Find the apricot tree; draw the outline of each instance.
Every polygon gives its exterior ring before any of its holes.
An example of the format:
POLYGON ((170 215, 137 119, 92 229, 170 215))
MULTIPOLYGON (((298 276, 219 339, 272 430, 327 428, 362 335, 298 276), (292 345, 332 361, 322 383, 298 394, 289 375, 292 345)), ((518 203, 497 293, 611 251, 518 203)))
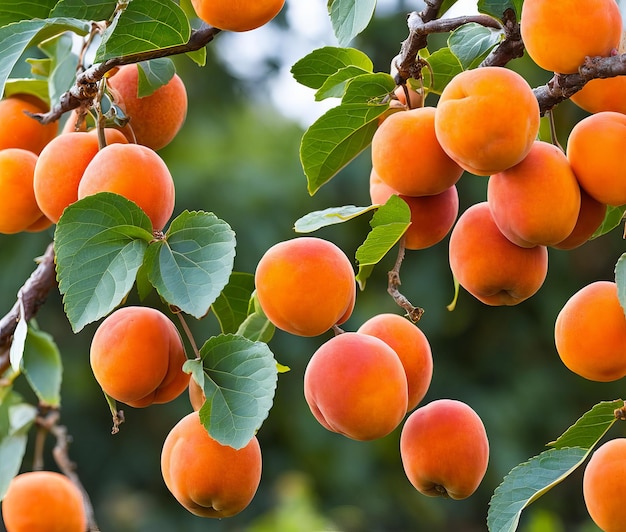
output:
MULTIPOLYGON (((24 500, 38 500, 36 478, 20 472, 32 430, 51 432, 57 439, 56 465, 82 494, 89 530, 98 530, 94 510, 66 451, 67 435, 60 424, 60 387, 64 358, 35 316, 54 289, 62 295, 64 315, 75 333, 101 321, 92 340, 91 363, 111 413, 114 434, 125 420, 118 401, 136 409, 175 399, 189 387, 191 412, 178 422, 162 444, 161 469, 165 485, 185 510, 203 517, 229 517, 246 510, 260 483, 263 424, 271 413, 282 367, 269 348, 276 328, 296 336, 321 338, 302 378, 302 393, 320 426, 362 443, 402 430, 399 452, 408 480, 422 495, 470 498, 484 478, 493 441, 472 406, 450 398, 422 404, 438 359, 417 324, 430 303, 413 304, 400 290, 400 274, 407 249, 424 253, 447 237, 453 312, 462 288, 486 306, 515 306, 535 295, 545 283, 550 248, 571 249, 620 228, 625 209, 622 133, 624 120, 620 81, 626 73, 621 47, 622 19, 616 0, 589 1, 582 15, 574 0, 478 0, 478 14, 445 17, 455 0, 428 0, 423 10, 408 13, 408 33, 388 71, 377 71, 366 53, 349 45, 371 24, 376 0, 331 0, 327 10, 338 43, 311 51, 291 67, 294 80, 314 91, 314 99, 337 101, 303 133, 299 155, 308 193, 314 195, 371 146, 370 204, 331 206, 294 220, 295 238, 271 245, 254 272, 235 271, 236 236, 229 223, 210 212, 175 209, 176 180, 157 151, 174 140, 188 113, 184 80, 176 72, 174 57, 205 66, 207 47, 224 32, 252 31, 270 22, 284 7, 283 0, 237 1, 112 0, 93 3, 82 0, 48 0, 36 3, 5 0, 0 8, 0 233, 12 234, 50 229, 53 239, 0 324, 0 493, 8 531, 33 530, 13 516, 24 513, 24 500), (393 249, 398 254, 386 290, 398 306, 398 315, 381 314, 347 332, 343 330, 369 281, 393 249), (357 272, 339 246, 307 234, 370 215, 370 229, 356 253, 357 272), (591 114, 573 128, 565 150, 554 132, 554 111, 569 98, 591 114), (531 61, 555 74, 548 83, 534 88, 510 63, 524 54, 526 45, 531 61), (458 183, 464 179, 488 179, 487 197, 460 211, 458 183), (188 320, 199 320, 214 314, 221 332, 199 343, 191 332, 188 320), (125 304, 133 287, 142 301, 156 292, 163 311, 125 304), (38 402, 31 405, 14 387, 24 377, 38 402), (31 67, 27 79, 14 75, 24 58, 31 67), (444 45, 433 45, 436 33, 447 37, 444 45), (570 24, 552 25, 557 18, 572 19, 570 24)), ((555 325, 556 350, 569 369, 590 380, 605 381, 623 378, 626 319, 625 260, 617 257, 614 279, 590 286, 566 304, 555 325)), ((486 516, 489 531, 515 531, 523 509, 581 466, 615 422, 626 417, 624 400, 600 401, 538 455, 514 468, 495 489, 486 516)), ((620 529, 622 516, 612 497, 626 486, 623 469, 603 463, 616 458, 605 451, 593 456, 583 486, 591 517, 605 530, 620 529), (611 493, 597 486, 611 473, 611 493)), ((49 523, 65 512, 55 504, 46 517, 49 523)), ((36 445, 35 469, 41 469, 43 445, 36 445)))

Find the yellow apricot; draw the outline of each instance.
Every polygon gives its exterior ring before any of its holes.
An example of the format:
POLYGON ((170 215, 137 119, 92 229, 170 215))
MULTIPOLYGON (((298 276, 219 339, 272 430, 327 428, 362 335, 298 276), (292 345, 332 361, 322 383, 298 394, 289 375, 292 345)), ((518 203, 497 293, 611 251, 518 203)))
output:
POLYGON ((596 281, 587 285, 570 297, 558 314, 555 324, 555 342, 557 351, 562 361, 568 369, 580 376, 589 380, 603 382, 614 381, 626 376, 626 319, 623 308, 619 302, 616 283, 611 281, 596 281))
POLYGON ((43 125, 25 113, 39 114, 48 111, 48 106, 42 101, 30 95, 20 94, 0 100, 0 149, 15 148, 26 149, 36 154, 40 153, 44 146, 56 136, 58 127, 56 123, 43 125))
POLYGON ((438 140, 445 152, 463 168, 476 175, 491 175, 511 167, 520 162, 529 152, 539 130, 539 108, 537 100, 529 84, 522 76, 511 70, 500 67, 484 67, 465 71, 454 77, 442 92, 435 117, 435 129, 438 140))
POLYGON ((596 113, 606 111, 610 111, 626 113, 626 100, 622 97, 626 90, 626 76, 617 76, 612 78, 598 79, 594 79, 587 82, 580 91, 577 92, 569 99, 579 107, 590 113, 596 113))
POLYGON ((237 32, 249 31, 265 25, 277 15, 283 7, 285 0, 192 0, 192 4, 198 17, 210 25, 219 29, 237 32))
POLYGON ((316 237, 300 237, 281 242, 269 248, 258 262, 255 274, 256 295, 261 306, 268 319, 278 328, 295 335, 304 336, 317 336, 327 331, 335 325, 347 320, 351 313, 355 303, 356 283, 352 264, 343 251, 333 243, 316 237))

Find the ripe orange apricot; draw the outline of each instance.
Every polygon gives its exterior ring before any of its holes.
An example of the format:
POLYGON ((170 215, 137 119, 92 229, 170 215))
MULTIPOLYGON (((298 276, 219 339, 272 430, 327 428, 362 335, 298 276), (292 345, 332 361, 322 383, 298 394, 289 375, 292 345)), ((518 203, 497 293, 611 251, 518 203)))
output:
POLYGON ((626 188, 624 184, 626 180, 626 115, 615 112, 606 111, 591 115, 578 122, 572 129, 568 138, 566 151, 568 159, 581 187, 591 196, 598 201, 613 206, 620 206, 626 203, 626 188))
POLYGON ((375 316, 363 323, 356 332, 371 335, 384 341, 396 352, 405 370, 408 386, 408 404, 407 411, 413 410, 425 396, 431 382, 433 371, 433 363, 431 347, 426 336, 414 323, 399 315, 388 313, 383 313, 375 316))
POLYGON ((475 492, 485 475, 489 459, 489 442, 483 422, 477 413, 468 405, 460 401, 448 399, 440 399, 418 408, 408 417, 402 429, 400 440, 400 453, 405 472, 412 485, 421 493, 428 496, 442 496, 454 499, 465 499, 475 492))
POLYGON ((606 216, 607 206, 594 199, 581 188, 580 190, 581 198, 581 203, 578 218, 575 227, 568 237, 551 247, 564 250, 570 250, 580 246, 589 240, 589 239, 600 226, 606 216))
POLYGON ((18 148, 8 148, 0 151, 0 233, 7 234, 13 234, 27 230, 30 226, 40 220, 42 213, 37 204, 33 188, 34 171, 37 161, 37 155, 30 151, 18 148))
MULTIPOLYGON (((37 203, 42 212, 51 220, 56 223, 66 207, 78 200, 78 190, 80 181, 87 166, 99 150, 97 131, 92 130, 88 132, 62 133, 49 142, 40 154, 35 167, 33 186, 37 203)), ((126 138, 119 130, 107 128, 105 134, 107 144, 118 143, 128 143, 126 138)))
POLYGON ((585 3, 585 10, 581 10, 578 0, 525 0, 522 7, 520 25, 522 39, 529 55, 537 65, 546 70, 565 74, 576 73, 587 56, 609 56, 620 44, 622 28, 622 21, 619 9, 615 0, 591 0, 585 3))
POLYGON ((285 0, 192 0, 192 4, 198 17, 210 25, 219 29, 237 32, 249 31, 265 25, 279 13, 283 7, 285 0))
POLYGON ((318 348, 307 364, 304 377, 304 395, 311 412, 320 424, 327 429, 355 440, 366 441, 384 437, 397 427, 407 412, 408 398, 407 375, 397 353, 384 341, 372 335, 352 332, 346 332, 333 337, 318 348))
POLYGON ((317 336, 327 331, 335 325, 346 321, 350 315, 354 306, 356 294, 356 282, 352 264, 343 251, 333 243, 316 237, 299 237, 273 245, 267 250, 258 263, 255 274, 256 293, 260 304, 268 319, 278 328, 297 336, 317 336))
POLYGON ((109 78, 108 82, 109 86, 114 92, 118 104, 130 119, 129 124, 123 129, 130 141, 150 147, 154 150, 158 150, 169 144, 179 132, 186 118, 188 103, 186 88, 181 78, 176 73, 171 80, 148 96, 138 98, 139 73, 137 64, 121 66, 116 74, 109 78))
POLYGON ((411 196, 421 196, 441 193, 456 183, 464 171, 442 149, 435 134, 435 107, 422 107, 402 112, 396 112, 390 115, 380 124, 373 137, 371 147, 372 166, 382 181, 401 194, 411 196))
POLYGON ((182 367, 186 359, 184 347, 178 331, 170 319, 158 310, 148 307, 130 306, 118 309, 103 320, 93 337, 90 350, 90 362, 95 378, 105 393, 116 400, 137 408, 171 401, 180 395, 189 385, 189 374, 183 372, 182 367))
POLYGON ((587 82, 582 89, 569 98, 571 101, 584 110, 590 113, 596 113, 606 111, 612 111, 626 114, 626 102, 623 97, 626 90, 626 76, 617 76, 612 78, 598 79, 594 79, 587 82))
POLYGON ((84 532, 87 528, 87 520, 81 492, 65 475, 51 471, 33 471, 20 474, 12 479, 2 503, 2 516, 7 532, 35 532, 39 531, 54 532, 84 532))
POLYGON ((26 149, 38 155, 44 146, 56 136, 58 127, 56 123, 43 125, 26 114, 26 112, 35 114, 49 111, 47 104, 32 95, 20 94, 0 100, 0 122, 2 126, 0 130, 0 149, 15 148, 26 149))
POLYGON ((88 164, 78 185, 78 199, 101 192, 110 192, 119 194, 136 203, 149 217, 155 230, 161 230, 174 212, 175 192, 172 176, 167 166, 157 153, 148 147, 135 144, 109 144, 99 151, 88 164))
POLYGON ((453 274, 461 286, 482 302, 489 305, 516 305, 536 293, 542 285, 547 274, 548 258, 547 249, 544 245, 525 249, 513 243, 503 235, 496 225, 487 202, 482 202, 472 206, 462 213, 452 231, 449 242, 449 262, 453 274))
POLYGON ((624 529, 623 500, 621 496, 626 489, 626 462, 623 458, 626 454, 626 438, 615 438, 604 443, 594 451, 584 470, 583 481, 583 496, 587 510, 594 523, 605 532, 620 532, 624 529))
MULTIPOLYGON (((407 203, 411 212, 411 224, 405 233, 405 248, 413 250, 424 249, 432 246, 442 241, 452 228, 457 217, 459 208, 459 200, 457 187, 453 185, 439 194, 424 196, 408 196, 399 194, 399 197, 407 203)), ((370 197, 373 204, 384 204, 390 196, 397 193, 377 176, 373 169, 370 176, 370 197)))
POLYGON ((543 141, 535 141, 527 156, 517 165, 491 176, 488 183, 487 198, 494 220, 502 233, 515 244, 524 247, 532 247, 538 245, 548 246, 563 241, 573 230, 580 211, 580 187, 565 155, 558 147, 543 141))
POLYGON ((589 380, 603 382, 614 381, 626 376, 626 319, 623 308, 619 302, 616 283, 609 281, 595 281, 582 288, 567 301, 557 316, 555 324, 555 342, 557 351, 565 366, 573 372, 589 380))
POLYGON ((463 168, 476 175, 491 175, 511 167, 520 162, 529 152, 538 132, 540 119, 538 102, 529 84, 522 76, 511 70, 500 67, 484 67, 465 71, 455 76, 442 92, 435 117, 435 129, 438 140, 445 152, 463 168))
POLYGON ((168 489, 182 506, 195 515, 202 517, 215 518, 231 517, 239 513, 249 505, 255 494, 260 482, 262 466, 262 457, 258 440, 255 435, 247 445, 239 449, 221 444, 212 438, 201 423, 197 412, 192 412, 184 417, 172 428, 164 442, 161 455, 161 468, 164 481, 168 489))

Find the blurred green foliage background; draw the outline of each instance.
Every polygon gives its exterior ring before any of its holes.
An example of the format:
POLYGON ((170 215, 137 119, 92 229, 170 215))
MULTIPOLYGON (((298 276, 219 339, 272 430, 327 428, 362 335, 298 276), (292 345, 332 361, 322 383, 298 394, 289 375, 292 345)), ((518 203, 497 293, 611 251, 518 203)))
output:
MULTIPOLYGON (((462 290, 455 312, 445 310, 454 293, 447 258, 447 240, 425 251, 409 252, 401 270, 403 293, 426 311, 419 324, 431 342, 435 367, 432 385, 424 401, 447 397, 467 401, 483 418, 491 443, 490 467, 480 489, 465 502, 426 498, 415 491, 404 476, 398 450, 400 429, 378 442, 356 442, 326 431, 313 419, 303 398, 302 377, 308 358, 327 337, 299 338, 278 331, 270 346, 279 362, 292 370, 280 376, 274 407, 259 434, 265 466, 259 490, 249 509, 228 520, 207 520, 192 516, 171 497, 161 478, 159 460, 161 444, 170 428, 192 408, 185 394, 171 404, 140 409, 125 408, 126 421, 117 435, 112 436, 109 409, 88 365, 89 345, 96 323, 74 336, 65 317, 58 294, 53 294, 37 316, 40 327, 55 336, 64 360, 62 419, 73 439, 70 454, 93 501, 101 530, 120 532, 191 532, 195 531, 302 532, 332 530, 347 532, 473 532, 486 530, 486 515, 491 494, 511 468, 539 452, 595 403, 623 396, 622 383, 590 383, 569 372, 558 359, 553 342, 554 317, 570 295, 590 281, 613 278, 613 268, 624 247, 620 229, 570 252, 551 250, 548 278, 538 294, 515 308, 487 308, 462 290)), ((219 35, 226 45, 208 45, 208 65, 201 69, 186 58, 177 58, 177 67, 188 89, 190 111, 184 127, 175 141, 161 152, 175 179, 177 190, 176 211, 200 209, 211 211, 230 223, 237 235, 236 270, 251 272, 264 251, 275 242, 294 237, 293 222, 307 212, 345 204, 368 205, 369 151, 363 154, 313 197, 309 197, 297 154, 304 125, 282 115, 281 104, 270 103, 269 88, 285 67, 277 52, 243 75, 225 61, 228 42, 235 43, 237 35, 219 35)), ((525 532, 590 532, 597 529, 586 515, 581 493, 581 472, 576 473, 525 511, 519 529, 525 532)), ((52 235, 52 230, 39 234, 1 237, 0 313, 9 310, 21 285, 34 267, 33 258, 43 252, 52 235)), ((353 44, 371 56, 378 71, 386 71, 406 34, 405 12, 415 8, 408 2, 385 2, 387 8, 353 44)), ((377 312, 402 312, 386 293, 386 273, 396 260, 393 252, 376 269, 364 292, 359 293, 354 313, 344 328, 351 331, 377 312)), ((351 258, 368 232, 368 216, 315 233, 338 244, 351 258)), ((485 198, 486 178, 466 174, 458 184, 462 209, 485 198)), ((567 101, 554 110, 560 140, 563 145, 573 124, 585 114, 567 101)), ((510 64, 536 87, 551 77, 524 58, 510 64)), ((199 345, 218 331, 217 321, 211 315, 200 321, 188 320, 199 345)), ((285 12, 271 24, 277 39, 273 46, 287 46, 294 37, 285 12)), ((431 39, 431 50, 445 43, 445 35, 431 39)), ((28 398, 33 396, 22 381, 18 387, 28 398)), ((32 451, 30 447, 23 468, 29 469, 32 451)), ((154 295, 145 304, 162 307, 154 295)), ((624 430, 619 424, 611 433, 612 437, 624 430)), ((50 453, 45 466, 55 468, 50 453)), ((134 292, 127 303, 138 302, 134 292)))

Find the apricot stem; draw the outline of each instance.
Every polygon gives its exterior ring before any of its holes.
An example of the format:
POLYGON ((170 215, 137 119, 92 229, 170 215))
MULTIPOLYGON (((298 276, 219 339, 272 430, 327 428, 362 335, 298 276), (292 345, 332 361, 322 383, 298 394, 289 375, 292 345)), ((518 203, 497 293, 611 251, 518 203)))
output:
POLYGON ((549 122, 550 129, 551 143, 556 146, 564 153, 566 153, 564 149, 561 145, 558 140, 553 110, 551 109, 546 112, 549 122))
POLYGON ((176 314, 187 337, 189 341, 193 351, 196 359, 200 359, 201 357, 196 343, 192 333, 184 317, 183 313, 179 310, 175 311, 171 310, 176 314))
POLYGON ((400 268, 405 256, 405 235, 403 235, 399 243, 399 248, 396 262, 393 269, 388 272, 388 286, 387 291, 392 297, 397 304, 407 312, 407 317, 414 323, 418 322, 424 313, 424 309, 414 306, 399 290, 399 286, 401 285, 400 274, 400 268))

